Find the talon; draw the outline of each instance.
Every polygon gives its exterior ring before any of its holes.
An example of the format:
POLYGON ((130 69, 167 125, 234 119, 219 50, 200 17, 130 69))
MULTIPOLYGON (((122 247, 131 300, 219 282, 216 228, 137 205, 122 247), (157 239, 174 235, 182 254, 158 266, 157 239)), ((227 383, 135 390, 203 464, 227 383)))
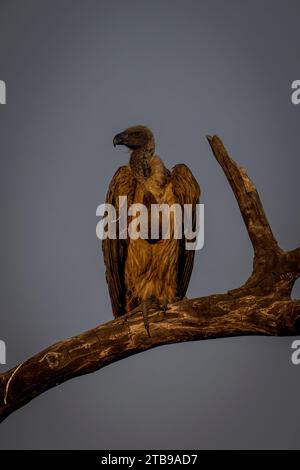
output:
POLYGON ((160 301, 154 297, 152 297, 148 299, 143 301, 135 308, 129 312, 125 314, 124 322, 127 321, 128 317, 129 317, 137 313, 141 312, 143 317, 144 326, 147 333, 148 337, 151 337, 150 331, 149 318, 149 311, 152 310, 162 310, 165 316, 168 307, 168 303, 167 299, 162 299, 164 300, 160 301))
POLYGON ((162 302, 161 302, 159 306, 162 311, 163 311, 164 315, 165 315, 168 308, 168 301, 165 299, 164 298, 162 302))
POLYGON ((148 337, 152 336, 150 334, 150 330, 148 316, 148 307, 146 304, 142 310, 143 319, 145 328, 148 336, 148 337))
POLYGON ((147 300, 145 301, 144 301, 139 305, 135 308, 129 312, 125 314, 124 323, 127 321, 128 317, 130 317, 137 313, 142 313, 144 325, 148 336, 150 337, 150 329, 149 325, 148 316, 149 310, 153 304, 152 300, 147 300))
POLYGON ((174 304, 175 303, 182 301, 188 300, 188 299, 185 295, 183 298, 178 296, 176 296, 174 300, 174 304))

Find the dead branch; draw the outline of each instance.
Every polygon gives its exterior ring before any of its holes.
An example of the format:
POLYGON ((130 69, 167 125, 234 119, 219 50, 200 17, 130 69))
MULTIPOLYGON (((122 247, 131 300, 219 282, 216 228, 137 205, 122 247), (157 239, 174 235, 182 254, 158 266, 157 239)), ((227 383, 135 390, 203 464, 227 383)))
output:
POLYGON ((145 330, 141 313, 130 316, 124 316, 69 339, 64 340, 52 346, 5 373, 0 375, 0 421, 4 420, 7 416, 47 390, 74 377, 93 372, 133 354, 159 346, 174 343, 204 339, 242 335, 296 335, 300 333, 300 300, 290 300, 291 291, 296 280, 300 275, 300 248, 286 252, 279 247, 270 227, 257 191, 254 185, 243 168, 239 168, 229 156, 221 140, 216 136, 207 138, 213 152, 231 186, 236 198, 254 249, 253 273, 244 285, 228 293, 179 302, 170 306, 166 312, 152 310, 149 318, 150 338, 145 330))

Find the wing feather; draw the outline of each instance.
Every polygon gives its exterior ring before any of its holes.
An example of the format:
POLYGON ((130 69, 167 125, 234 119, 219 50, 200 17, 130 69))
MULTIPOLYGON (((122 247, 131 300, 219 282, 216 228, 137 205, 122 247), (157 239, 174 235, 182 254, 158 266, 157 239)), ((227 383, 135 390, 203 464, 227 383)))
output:
MULTIPOLYGON (((192 204, 193 226, 194 231, 196 227, 196 206, 199 202, 201 190, 197 182, 189 168, 184 164, 177 164, 172 170, 171 176, 173 191, 178 203, 183 207, 184 204, 192 204)), ((194 261, 195 251, 185 249, 185 244, 186 240, 184 235, 180 241, 180 252, 179 256, 177 277, 178 283, 178 297, 183 298, 186 293, 192 272, 194 261)))
MULTIPOLYGON (((102 247, 106 271, 106 277, 114 316, 117 317, 125 313, 125 264, 128 248, 129 239, 118 239, 118 222, 117 224, 117 239, 112 239, 108 238, 102 241, 102 247)), ((127 166, 122 166, 117 171, 113 177, 108 189, 106 199, 106 203, 112 204, 116 210, 118 220, 119 217, 119 196, 127 196, 128 207, 132 204, 135 190, 135 181, 132 176, 131 169, 127 166)))

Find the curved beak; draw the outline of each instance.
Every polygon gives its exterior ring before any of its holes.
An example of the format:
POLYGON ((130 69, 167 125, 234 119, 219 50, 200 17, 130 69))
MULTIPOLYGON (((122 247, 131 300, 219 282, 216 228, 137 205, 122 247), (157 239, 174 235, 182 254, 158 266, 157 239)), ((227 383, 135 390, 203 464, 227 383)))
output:
POLYGON ((118 134, 113 138, 113 144, 115 148, 118 145, 125 145, 126 143, 127 134, 126 132, 122 132, 118 134))

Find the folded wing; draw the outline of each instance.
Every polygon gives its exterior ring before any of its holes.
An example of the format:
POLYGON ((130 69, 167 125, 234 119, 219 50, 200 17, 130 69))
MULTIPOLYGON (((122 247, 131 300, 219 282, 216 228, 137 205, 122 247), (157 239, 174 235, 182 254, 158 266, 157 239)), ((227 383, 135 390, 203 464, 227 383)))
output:
MULTIPOLYGON (((197 182, 189 168, 184 164, 178 164, 173 169, 171 175, 173 192, 178 202, 183 208, 184 204, 192 204, 192 218, 193 230, 196 230, 196 206, 199 202, 201 190, 197 182)), ((178 280, 178 297, 183 298, 186 293, 192 272, 194 262, 195 250, 186 250, 185 245, 187 239, 183 236, 181 240, 179 240, 180 244, 180 249, 178 263, 177 282, 178 280)))
MULTIPOLYGON (((125 313, 125 263, 127 255, 129 239, 118 239, 119 225, 117 221, 117 239, 113 239, 107 238, 102 241, 102 246, 106 271, 106 278, 108 285, 111 301, 113 313, 116 318, 125 313)), ((131 169, 127 166, 122 166, 117 171, 112 179, 107 193, 106 202, 113 205, 117 214, 117 220, 119 217, 119 196, 127 196, 127 201, 128 207, 132 204, 134 196, 135 186, 135 181, 132 176, 131 169)))

